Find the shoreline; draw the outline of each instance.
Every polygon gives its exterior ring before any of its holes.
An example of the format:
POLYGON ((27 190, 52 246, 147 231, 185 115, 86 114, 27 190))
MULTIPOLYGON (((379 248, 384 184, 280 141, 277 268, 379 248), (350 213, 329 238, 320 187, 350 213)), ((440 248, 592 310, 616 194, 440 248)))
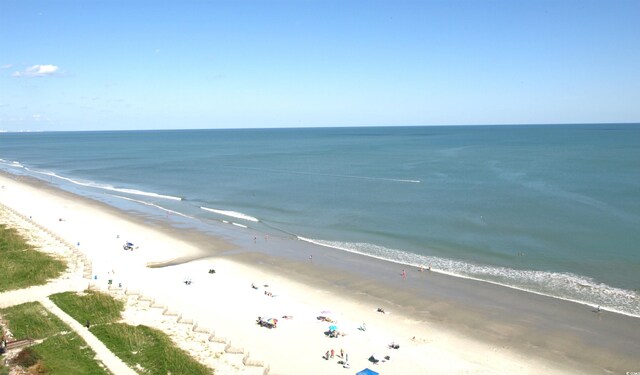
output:
MULTIPOLYGON (((590 303, 575 299, 561 297, 525 288, 498 282, 465 275, 458 274, 437 269, 432 269, 426 270, 422 267, 422 271, 430 271, 430 273, 435 273, 451 277, 479 282, 486 283, 527 293, 530 293, 550 298, 578 304, 590 308, 594 308, 595 304, 590 303)), ((367 254, 363 254, 353 251, 338 248, 334 248, 330 246, 317 243, 311 240, 299 238, 299 240, 313 244, 321 247, 328 248, 367 257, 376 259, 382 262, 394 263, 406 268, 420 268, 412 265, 408 265, 404 263, 397 261, 382 258, 367 254)), ((637 315, 630 313, 609 308, 603 308, 602 310, 634 318, 640 318, 640 315, 637 315)))
MULTIPOLYGON (((117 264, 118 274, 130 271, 153 280, 157 285, 140 284, 157 295, 173 302, 203 322, 213 320, 205 312, 227 322, 232 335, 266 346, 273 340, 283 347, 292 345, 266 330, 257 330, 251 320, 261 313, 251 303, 256 303, 255 295, 249 286, 257 277, 277 281, 278 288, 292 308, 316 315, 323 307, 313 310, 307 306, 339 306, 347 321, 366 320, 371 327, 380 327, 375 339, 399 340, 403 348, 393 353, 391 361, 377 366, 383 372, 394 370, 443 373, 471 370, 483 373, 499 372, 594 373, 634 371, 640 369, 640 344, 633 338, 640 337, 637 318, 605 311, 597 314, 584 305, 515 289, 434 272, 422 272, 400 265, 283 237, 260 238, 254 243, 249 231, 239 228, 223 228, 230 235, 217 237, 124 212, 110 206, 51 187, 45 182, 25 177, 0 173, 2 184, 13 190, 17 186, 29 187, 41 199, 54 197, 70 213, 89 208, 104 215, 108 226, 95 230, 109 233, 110 247, 102 247, 123 256, 120 240, 114 236, 121 225, 116 221, 128 222, 121 226, 144 232, 142 244, 158 245, 157 233, 161 233, 160 245, 151 253, 142 251, 117 264), (184 286, 176 274, 192 274, 195 282, 192 291, 219 293, 218 300, 242 295, 238 302, 233 299, 224 303, 254 310, 241 322, 235 309, 213 315, 206 305, 189 306, 190 302, 183 300, 184 286), (212 278, 203 280, 197 269, 220 268, 214 279, 228 278, 230 290, 215 291, 212 278), (166 267, 151 269, 146 267, 149 262, 164 262, 181 257, 187 263, 175 262, 166 267), (435 352, 456 363, 436 364, 435 352), (432 359, 423 368, 413 362, 425 355, 432 359), (392 314, 381 315, 374 310, 382 306, 392 314), (409 269, 406 281, 400 276, 402 269, 409 269), (475 349, 473 354, 464 353, 462 347, 475 349), (411 336, 416 336, 419 342, 410 342, 411 336), (314 258, 312 265, 308 259, 310 253, 314 258), (233 275, 223 275, 228 268, 233 275)), ((308 347, 290 349, 301 355, 296 361, 318 365, 318 373, 332 369, 319 358, 325 351, 317 349, 329 340, 319 332, 308 347)), ((41 224, 67 239, 75 234, 70 224, 82 226, 80 217, 73 217, 57 224, 53 220, 41 224)), ((267 354, 265 360, 277 374, 300 368, 280 358, 276 352, 264 349, 267 354)), ((99 274, 109 256, 98 251, 87 251, 94 263, 94 273, 99 274)), ((351 332, 358 344, 371 347, 365 337, 357 332, 351 332)), ((6 202, 4 188, 0 202, 9 206, 25 202, 6 202)), ((260 345, 244 344, 258 355, 260 345)), ((289 342, 300 338, 287 331, 289 342)), ((352 352, 352 369, 359 370, 352 352)), ((92 239, 71 242, 92 243, 92 239)), ((366 365, 366 358, 359 358, 362 364, 366 365)), ((335 372, 345 370, 335 365, 335 372)), ((292 322, 298 323, 298 315, 292 322)))

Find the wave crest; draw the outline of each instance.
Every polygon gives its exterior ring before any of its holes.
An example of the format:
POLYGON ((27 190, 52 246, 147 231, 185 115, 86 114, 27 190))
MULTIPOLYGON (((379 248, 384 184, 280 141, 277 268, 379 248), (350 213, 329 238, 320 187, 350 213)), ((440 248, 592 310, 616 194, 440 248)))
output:
POLYGON ((101 189, 136 195, 165 199, 181 201, 183 199, 180 197, 160 194, 152 192, 148 192, 134 189, 122 188, 117 188, 111 185, 105 184, 101 184, 93 182, 87 182, 75 180, 67 177, 61 176, 53 172, 47 171, 39 171, 30 169, 25 167, 25 169, 33 173, 41 174, 53 177, 81 186, 101 189))
POLYGON ((598 282, 591 278, 570 273, 515 269, 503 267, 473 264, 446 258, 420 255, 367 243, 354 243, 311 239, 297 236, 300 240, 323 246, 384 260, 416 267, 425 267, 430 266, 432 271, 464 278, 487 282, 525 291, 588 305, 599 305, 608 310, 640 318, 640 297, 637 292, 614 287, 598 282))
POLYGON ((117 195, 113 195, 111 196, 126 200, 157 208, 161 210, 187 218, 193 219, 193 217, 184 214, 174 210, 168 209, 166 208, 153 203, 143 201, 117 195))
POLYGON ((239 212, 234 211, 222 210, 204 207, 199 207, 203 210, 226 216, 253 222, 259 222, 259 219, 239 212))

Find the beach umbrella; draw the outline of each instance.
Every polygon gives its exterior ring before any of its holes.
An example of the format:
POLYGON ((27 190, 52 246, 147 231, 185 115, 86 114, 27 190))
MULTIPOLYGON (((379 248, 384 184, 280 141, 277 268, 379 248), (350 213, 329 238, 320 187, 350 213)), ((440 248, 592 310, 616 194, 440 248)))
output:
POLYGON ((379 373, 368 368, 366 368, 362 370, 359 372, 355 374, 357 375, 379 375, 379 373))
POLYGON ((329 327, 329 331, 335 331, 339 328, 335 325, 330 325, 329 327))

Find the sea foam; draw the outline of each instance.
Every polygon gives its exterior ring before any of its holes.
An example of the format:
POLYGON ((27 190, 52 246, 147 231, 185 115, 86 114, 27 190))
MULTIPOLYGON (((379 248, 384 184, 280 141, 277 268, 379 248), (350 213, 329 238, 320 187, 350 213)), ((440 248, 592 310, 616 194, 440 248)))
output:
POLYGON ((491 283, 507 287, 574 302, 592 306, 597 305, 608 310, 640 318, 640 297, 637 292, 614 287, 596 281, 591 278, 564 272, 554 272, 534 270, 523 270, 494 266, 474 264, 447 258, 420 255, 367 243, 356 243, 318 240, 298 236, 299 240, 323 246, 410 266, 426 268, 430 266, 432 271, 458 277, 491 283))
POLYGON ((199 207, 203 210, 234 218, 245 220, 253 222, 259 222, 259 219, 239 212, 234 211, 222 210, 204 207, 199 207))
POLYGON ((111 195, 111 196, 125 200, 134 202, 153 207, 157 208, 161 210, 187 218, 194 219, 192 216, 189 216, 174 210, 168 209, 159 205, 152 203, 134 199, 122 196, 116 195, 111 195))
POLYGON ((122 188, 117 188, 111 185, 105 184, 101 184, 93 182, 88 182, 75 180, 67 177, 61 176, 53 172, 47 171, 40 171, 27 168, 24 168, 30 172, 49 176, 53 177, 81 186, 102 189, 106 190, 113 191, 135 195, 145 196, 164 199, 175 200, 179 201, 183 198, 174 196, 160 194, 152 192, 148 192, 134 189, 122 188))

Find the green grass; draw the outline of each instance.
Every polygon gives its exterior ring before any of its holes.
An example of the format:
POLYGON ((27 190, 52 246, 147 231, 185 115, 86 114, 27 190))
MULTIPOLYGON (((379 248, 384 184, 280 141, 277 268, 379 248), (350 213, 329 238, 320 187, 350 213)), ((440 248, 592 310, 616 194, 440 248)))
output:
POLYGON ((1 309, 0 313, 9 323, 9 327, 15 339, 19 339, 28 338, 37 340, 46 338, 64 331, 71 331, 68 327, 54 315, 47 310, 39 302, 32 302, 1 309))
POLYGON ((87 291, 81 294, 73 292, 68 292, 51 295, 49 298, 64 311, 83 325, 88 320, 92 325, 118 322, 121 318, 121 313, 124 308, 124 302, 117 300, 106 294, 94 291, 87 291))
POLYGON ((2 277, 0 277, 0 292, 24 288, 35 285, 41 285, 46 284, 48 280, 57 278, 66 270, 66 263, 49 255, 37 251, 30 245, 26 241, 16 230, 0 224, 0 270, 2 270, 2 277))
POLYGON ((143 369, 143 374, 165 375, 169 373, 176 375, 181 374, 188 375, 211 374, 212 370, 194 360, 185 352, 174 345, 166 334, 158 330, 143 325, 133 326, 121 323, 116 323, 94 327, 91 330, 106 346, 131 367, 135 367, 138 363, 143 369))
POLYGON ((157 330, 143 325, 135 326, 117 322, 121 319, 121 312, 124 308, 124 303, 106 294, 93 291, 88 291, 80 294, 69 292, 52 295, 49 298, 64 311, 83 325, 88 319, 91 323, 90 331, 116 355, 132 368, 143 367, 143 374, 164 375, 170 373, 174 375, 182 374, 187 375, 211 374, 213 370, 201 364, 191 357, 184 351, 176 347, 167 334, 157 330))
MULTIPOLYGON (((94 359, 95 354, 82 339, 54 315, 49 312, 39 303, 33 302, 14 306, 0 310, 0 314, 9 322, 9 328, 17 339, 30 338, 44 341, 30 348, 41 358, 41 362, 48 375, 98 374, 108 374, 109 372, 101 367, 94 359)), ((0 374, 9 369, 0 369, 0 374)))

